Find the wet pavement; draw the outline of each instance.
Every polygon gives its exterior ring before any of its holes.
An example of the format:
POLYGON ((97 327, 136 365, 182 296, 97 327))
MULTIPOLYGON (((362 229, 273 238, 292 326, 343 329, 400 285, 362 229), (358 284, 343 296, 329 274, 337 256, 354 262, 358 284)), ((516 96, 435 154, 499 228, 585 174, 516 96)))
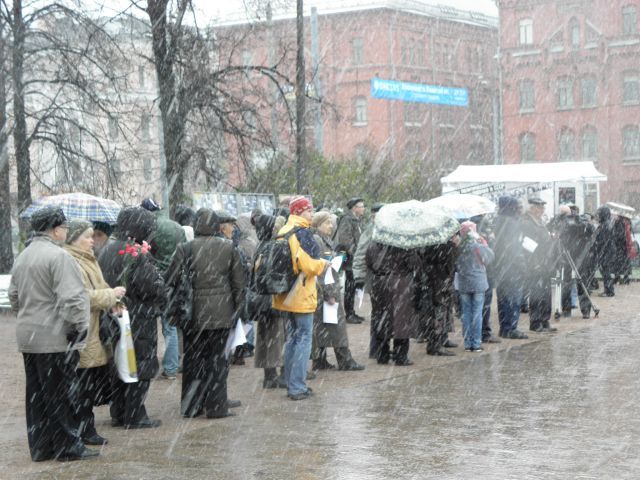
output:
MULTIPOLYGON (((443 358, 426 357, 423 345, 412 343, 410 356, 416 365, 409 367, 380 366, 368 359, 365 372, 323 371, 310 383, 317 395, 300 403, 287 400, 283 390, 262 390, 261 371, 249 365, 232 368, 229 383, 231 397, 243 400, 237 416, 221 420, 183 419, 178 415, 179 381, 158 380, 153 383, 147 404, 150 414, 163 420, 161 429, 128 431, 110 428, 107 407, 96 408, 98 431, 111 440, 97 460, 61 464, 56 462, 32 463, 28 455, 24 416, 24 383, 21 358, 15 351, 14 319, 2 315, 0 325, 0 400, 5 408, 0 416, 0 479, 342 479, 574 479, 639 478, 640 462, 636 449, 640 442, 640 318, 640 283, 618 289, 616 298, 597 299, 602 312, 599 320, 561 319, 558 334, 531 334, 528 342, 511 340, 489 346, 484 353, 466 353, 456 348, 457 357, 443 358)), ((369 323, 348 327, 355 358, 364 362, 369 323)), ((521 327, 527 330, 526 314, 521 327)))

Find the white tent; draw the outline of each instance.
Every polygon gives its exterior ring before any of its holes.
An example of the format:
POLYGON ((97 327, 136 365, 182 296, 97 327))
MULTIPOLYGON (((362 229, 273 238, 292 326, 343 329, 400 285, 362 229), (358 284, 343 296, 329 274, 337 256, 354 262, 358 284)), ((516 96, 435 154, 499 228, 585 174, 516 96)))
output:
POLYGON ((597 171, 593 162, 560 162, 558 163, 538 163, 495 165, 461 165, 449 175, 441 178, 441 184, 470 183, 478 184, 485 183, 531 183, 573 181, 595 182, 607 180, 607 176, 597 171))
POLYGON ((526 200, 532 196, 538 196, 547 202, 546 211, 549 216, 555 215, 558 204, 575 204, 582 210, 594 211, 599 204, 599 182, 607 180, 607 176, 599 172, 592 162, 560 162, 558 163, 539 163, 496 165, 462 165, 450 174, 441 178, 442 190, 443 195, 452 194, 474 194, 484 196, 497 203, 499 196, 507 194, 526 200))

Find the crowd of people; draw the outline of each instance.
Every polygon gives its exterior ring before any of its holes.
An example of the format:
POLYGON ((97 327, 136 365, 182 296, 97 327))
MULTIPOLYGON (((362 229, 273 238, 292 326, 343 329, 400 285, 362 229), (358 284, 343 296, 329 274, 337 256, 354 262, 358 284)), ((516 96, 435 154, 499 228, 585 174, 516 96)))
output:
POLYGON ((544 200, 529 197, 526 213, 516 197, 500 197, 496 213, 461 220, 460 229, 445 242, 406 250, 373 240, 374 218, 384 204, 373 205, 366 225, 364 199, 355 197, 346 202, 347 211, 339 216, 324 208, 315 209, 308 197, 296 196, 272 213, 256 210, 239 218, 222 211, 179 206, 172 221, 151 198, 120 211, 116 225, 66 218, 61 208, 44 207, 31 216, 33 236, 13 267, 9 297, 17 318, 17 341, 25 366, 28 444, 33 461, 86 459, 99 454, 85 445, 105 445, 108 441, 97 432, 92 407, 109 404, 112 426, 130 429, 159 427, 162 421, 148 416, 144 402, 153 378, 182 379, 180 411, 184 417, 226 418, 242 402, 227 398, 228 365, 254 358, 254 366, 264 370, 263 389, 287 389, 287 398, 298 402, 314 395, 307 382, 319 370, 363 371, 350 349, 347 325, 366 321, 356 313, 356 299, 368 291, 371 301, 369 357, 381 364, 410 365, 410 338, 425 344, 427 355, 451 356, 456 345, 448 338, 457 313, 461 318, 465 352, 482 352, 482 343, 500 343, 500 338, 527 339, 519 327, 520 313, 528 310, 532 332, 552 332, 552 287, 561 283, 561 314, 570 317, 575 295, 584 319, 594 310, 591 298, 597 268, 602 274, 605 296, 613 296, 615 282, 628 282, 634 250, 627 218, 614 216, 606 205, 593 217, 579 214, 575 207, 561 206, 557 216, 546 222, 544 200), (272 296, 260 290, 256 277, 259 247, 276 239, 287 242, 296 281, 289 291, 272 296), (113 319, 127 310, 129 317, 137 370, 137 382, 122 381, 114 367, 113 354, 122 332, 114 333, 113 319), (253 325, 246 343, 229 354, 226 342, 238 321, 253 325), (493 336, 490 320, 494 290, 497 297, 499 333, 493 336), (157 348, 159 323, 166 342, 161 369, 157 348), (337 366, 327 359, 328 348, 333 348, 337 366))

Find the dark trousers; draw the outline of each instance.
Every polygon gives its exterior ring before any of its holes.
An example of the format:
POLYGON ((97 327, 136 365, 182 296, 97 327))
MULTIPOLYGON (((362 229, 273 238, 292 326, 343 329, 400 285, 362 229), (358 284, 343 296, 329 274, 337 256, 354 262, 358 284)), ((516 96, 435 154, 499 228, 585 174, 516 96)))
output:
POLYGON ((90 437, 98 433, 95 428, 95 420, 92 407, 100 405, 108 404, 111 396, 111 386, 110 367, 106 366, 76 370, 79 381, 79 401, 78 414, 81 425, 81 434, 83 438, 90 437))
POLYGON ((110 413, 112 420, 119 422, 126 426, 140 423, 147 420, 148 418, 144 403, 150 384, 150 380, 140 380, 134 383, 124 383, 118 378, 116 374, 113 380, 112 387, 112 397, 110 409, 110 413))
POLYGON ((62 353, 35 354, 23 353, 26 379, 26 416, 28 440, 32 461, 44 461, 62 456, 77 455, 83 451, 84 447, 80 434, 80 423, 77 413, 79 403, 78 396, 78 380, 76 371, 79 355, 77 351, 62 353))
MULTIPOLYGON (((393 339, 393 358, 395 362, 402 363, 407 361, 410 343, 409 339, 393 339)), ((385 364, 389 362, 392 354, 390 346, 390 341, 388 339, 379 343, 379 349, 377 353, 377 362, 385 364)))
POLYGON ((492 331, 490 323, 491 315, 491 305, 493 298, 493 288, 490 286, 485 292, 484 298, 484 302, 482 310, 482 341, 486 341, 492 337, 492 331))
POLYGON ((447 339, 449 323, 450 305, 446 302, 437 304, 430 308, 424 320, 425 332, 424 330, 423 336, 426 341, 426 352, 431 353, 440 350, 443 346, 447 339))
POLYGON ((375 291, 373 289, 370 293, 371 305, 370 339, 369 352, 369 358, 377 358, 377 353, 379 349, 379 345, 378 334, 381 329, 381 318, 382 320, 384 306, 375 291))
POLYGON ((230 329, 217 329, 213 330, 204 330, 193 333, 184 333, 183 376, 182 381, 181 412, 184 417, 196 417, 204 412, 208 415, 218 416, 227 412, 227 380, 229 369, 228 361, 225 356, 225 348, 230 329))
POLYGON ((609 268, 608 266, 601 266, 600 270, 603 278, 604 290, 604 294, 610 296, 614 296, 615 293, 614 288, 615 280, 613 272, 609 268))
POLYGON ((552 311, 552 299, 550 283, 545 279, 537 279, 539 280, 529 288, 529 307, 530 329, 533 330, 540 328, 549 327, 549 323, 552 311))
POLYGON ((349 269, 345 271, 345 276, 344 299, 344 304, 345 312, 347 317, 353 316, 355 313, 354 305, 355 299, 355 290, 356 290, 353 271, 349 269))
POLYGON ((498 314, 499 320, 499 335, 506 336, 512 331, 517 330, 522 302, 522 289, 511 285, 498 285, 496 288, 498 314))

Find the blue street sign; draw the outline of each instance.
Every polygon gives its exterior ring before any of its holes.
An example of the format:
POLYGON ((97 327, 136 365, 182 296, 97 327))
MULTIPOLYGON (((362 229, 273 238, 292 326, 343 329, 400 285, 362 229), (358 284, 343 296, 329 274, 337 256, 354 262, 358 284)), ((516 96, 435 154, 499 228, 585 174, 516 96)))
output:
POLYGON ((371 89, 372 97, 381 99, 398 100, 409 102, 427 103, 456 106, 468 106, 468 89, 402 82, 372 78, 371 89))

